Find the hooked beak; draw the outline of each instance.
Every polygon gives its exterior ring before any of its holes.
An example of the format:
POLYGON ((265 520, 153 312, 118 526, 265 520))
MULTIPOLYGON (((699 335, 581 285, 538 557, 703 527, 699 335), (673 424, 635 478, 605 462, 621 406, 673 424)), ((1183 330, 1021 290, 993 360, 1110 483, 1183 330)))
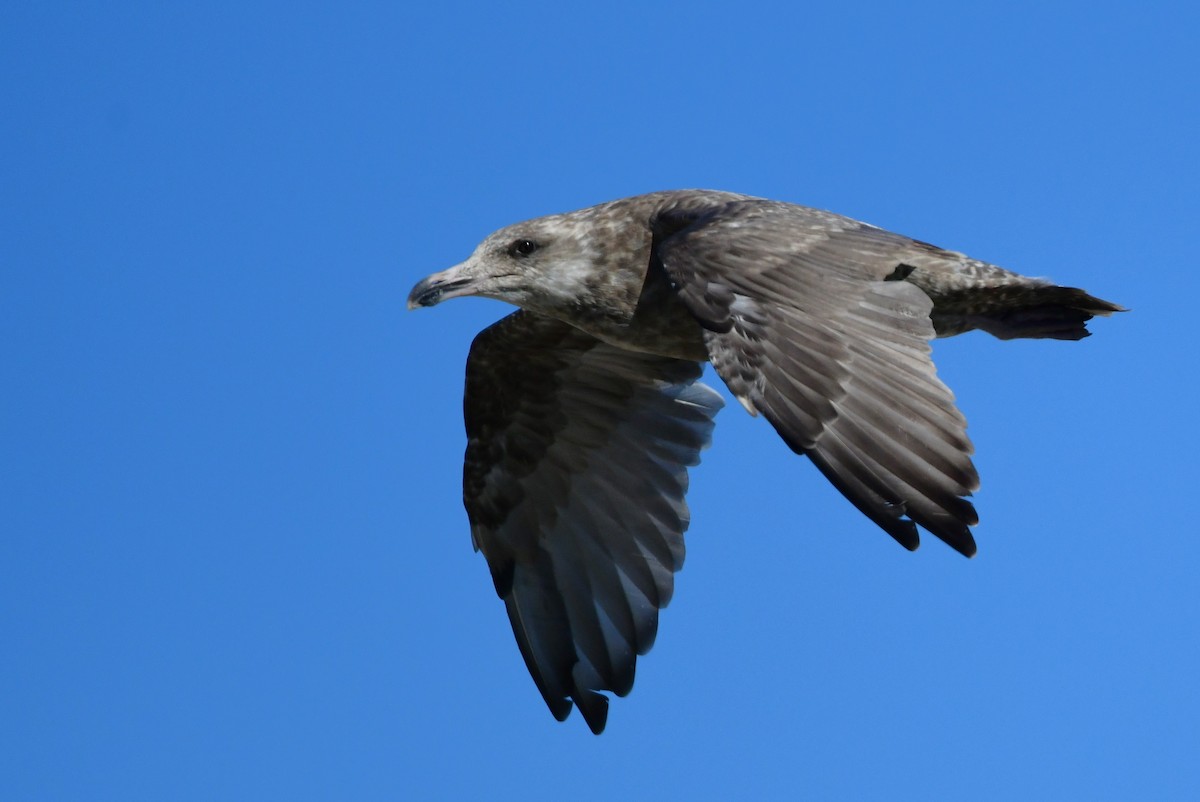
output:
POLYGON ((471 294, 471 278, 460 276, 462 265, 458 265, 447 270, 430 275, 416 284, 408 297, 407 308, 411 310, 420 307, 431 307, 446 299, 471 294))

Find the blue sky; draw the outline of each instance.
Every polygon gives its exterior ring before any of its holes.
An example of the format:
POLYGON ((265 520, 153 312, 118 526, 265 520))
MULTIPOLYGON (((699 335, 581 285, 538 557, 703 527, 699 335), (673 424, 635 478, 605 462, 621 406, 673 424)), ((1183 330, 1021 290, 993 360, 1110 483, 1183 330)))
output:
POLYGON ((7 799, 786 798, 1179 798, 1200 792, 1195 514, 1196 218, 1200 215, 1195 7, 1182 4, 846 4, 836 10, 788 4, 613 4, 571 8, 518 2, 501 6, 253 4, 6 4, 0 12, 0 628, 0 797, 7 799), (607 733, 593 738, 578 715, 556 724, 526 673, 481 557, 473 553, 460 500, 462 368, 472 336, 509 309, 475 298, 408 315, 403 300, 416 279, 461 260, 494 227, 640 192, 674 187, 716 187, 824 207, 1033 275, 1047 276, 1131 307, 1081 343, 1001 342, 976 334, 935 344, 936 364, 969 418, 981 476, 979 557, 968 562, 932 538, 910 555, 860 515, 761 422, 729 405, 692 483, 688 561, 632 695, 613 703, 607 733))

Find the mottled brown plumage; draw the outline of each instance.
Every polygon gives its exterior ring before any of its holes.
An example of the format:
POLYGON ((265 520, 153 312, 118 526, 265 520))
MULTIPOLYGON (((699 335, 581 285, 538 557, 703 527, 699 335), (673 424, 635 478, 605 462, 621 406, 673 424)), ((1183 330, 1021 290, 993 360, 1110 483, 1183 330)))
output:
POLYGON ((823 211, 724 192, 687 190, 644 195, 509 226, 488 237, 465 263, 419 282, 408 299, 410 308, 470 294, 499 298, 523 307, 477 336, 468 360, 465 406, 468 438, 463 491, 476 548, 484 553, 530 672, 550 709, 561 721, 576 702, 593 732, 605 726, 608 690, 623 697, 632 687, 636 656, 649 650, 685 551, 687 471, 708 444, 720 397, 696 380, 707 359, 748 412, 765 416, 793 450, 806 455, 854 505, 907 548, 916 549, 922 527, 965 555, 976 552, 970 529, 979 519, 967 498, 978 486, 965 421, 930 360, 929 340, 978 328, 1000 337, 1083 338, 1089 318, 1121 311, 1117 305, 823 211))

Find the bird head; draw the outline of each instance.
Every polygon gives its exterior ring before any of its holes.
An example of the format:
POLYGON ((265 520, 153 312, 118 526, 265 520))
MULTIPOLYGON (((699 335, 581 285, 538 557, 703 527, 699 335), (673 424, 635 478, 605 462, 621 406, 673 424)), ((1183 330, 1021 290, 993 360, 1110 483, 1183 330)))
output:
POLYGON ((622 308, 604 311, 611 317, 630 319, 649 260, 650 232, 647 226, 627 226, 618 245, 613 244, 611 221, 599 231, 594 215, 576 212, 535 219, 505 227, 487 237, 464 262, 419 281, 408 296, 408 308, 429 307, 453 297, 473 295, 504 301, 529 310, 561 318, 580 306, 582 300, 602 297, 622 308))

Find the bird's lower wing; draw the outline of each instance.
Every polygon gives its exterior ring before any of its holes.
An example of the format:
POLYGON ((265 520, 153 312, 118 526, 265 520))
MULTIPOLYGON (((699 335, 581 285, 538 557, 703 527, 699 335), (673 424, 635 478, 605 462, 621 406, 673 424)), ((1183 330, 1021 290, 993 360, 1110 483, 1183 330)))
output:
POLYGON ((723 403, 715 391, 697 382, 702 368, 698 363, 625 351, 606 344, 566 324, 528 312, 516 312, 478 335, 468 359, 464 407, 468 440, 464 473, 464 498, 476 547, 484 553, 527 665, 550 710, 562 721, 576 702, 592 730, 600 733, 606 721, 608 699, 597 691, 626 695, 633 684, 636 657, 654 644, 660 608, 667 606, 673 590, 673 573, 682 566, 688 511, 684 498, 688 483, 687 469, 710 442, 713 418, 723 403))
POLYGON ((794 451, 806 454, 850 501, 907 548, 917 548, 917 524, 968 556, 976 550, 969 528, 978 521, 967 496, 979 486, 963 419, 948 388, 937 378, 927 343, 934 335, 930 317, 932 302, 919 288, 900 279, 911 240, 835 215, 767 201, 739 201, 689 217, 684 209, 675 219, 665 215, 655 252, 682 299, 704 328, 709 355, 717 372, 747 409, 765 416, 794 451))

